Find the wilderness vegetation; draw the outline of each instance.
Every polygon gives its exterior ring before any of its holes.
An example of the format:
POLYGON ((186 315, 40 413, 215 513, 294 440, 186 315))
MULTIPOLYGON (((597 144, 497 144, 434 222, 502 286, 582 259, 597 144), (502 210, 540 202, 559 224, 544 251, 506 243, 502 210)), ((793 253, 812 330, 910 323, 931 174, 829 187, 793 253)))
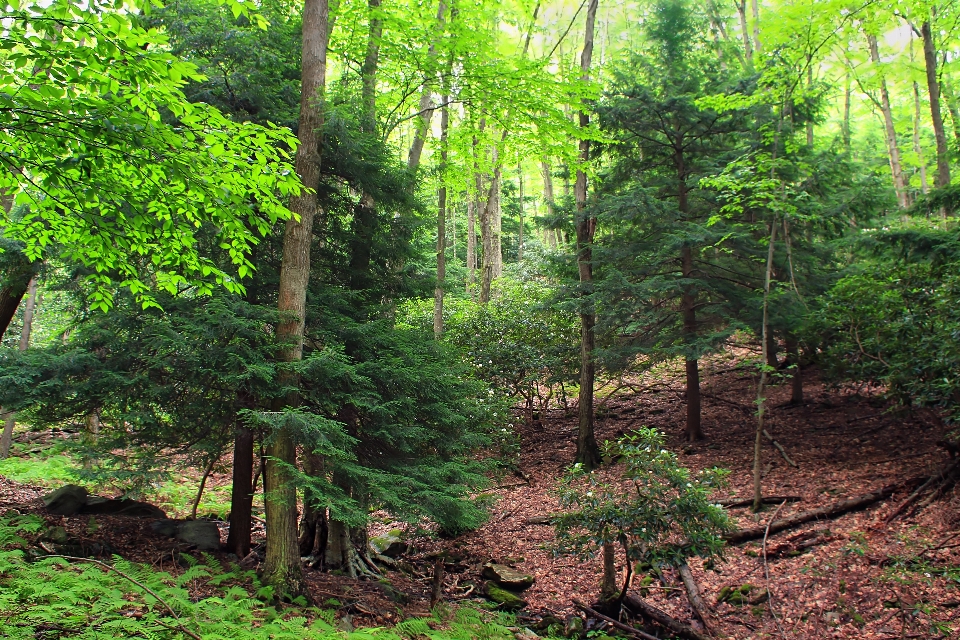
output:
MULTIPOLYGON (((367 534, 374 510, 442 536, 457 536, 486 522, 490 479, 516 469, 520 425, 557 406, 577 415, 575 464, 556 489, 564 511, 555 518, 558 552, 603 555, 605 598, 628 596, 614 582, 613 553, 645 565, 719 555, 732 524, 708 496, 724 481, 722 469, 692 476, 666 448, 663 434, 645 428, 602 447, 594 421, 609 396, 667 363, 683 363, 686 441, 715 436, 701 420, 701 362, 738 342, 754 345, 757 375, 753 507, 763 504, 762 452, 769 385, 790 384, 792 404, 804 403, 804 370, 815 364, 831 381, 876 385, 901 406, 934 409, 950 430, 960 414, 960 240, 955 216, 960 193, 951 176, 960 153, 960 106, 954 84, 960 46, 960 5, 953 2, 639 0, 635 2, 331 0, 7 1, 2 11, 0 98, 0 401, 4 422, 0 456, 9 457, 15 430, 69 427, 82 433, 68 451, 81 479, 141 496, 184 467, 209 471, 225 456, 233 469, 227 549, 241 560, 252 552, 251 526, 262 499, 267 545, 257 579, 263 600, 306 602, 305 566, 355 577, 379 577, 367 534), (617 464, 624 478, 599 478, 593 470, 617 464)), ((257 633, 338 633, 332 617, 292 622, 275 611, 257 633)), ((171 586, 170 599, 182 611, 228 605, 248 596, 229 590, 221 602, 195 603, 171 586)), ((8 518, 2 528, 8 550, 38 523, 8 518)), ((481 619, 465 609, 452 632, 476 638, 481 619)), ((24 566, 19 550, 2 552, 0 580, 24 566)), ((63 582, 53 558, 29 570, 63 582)), ((30 598, 0 598, 4 617, 30 598)), ((254 614, 230 610, 230 624, 247 625, 254 614)), ((142 568, 123 565, 145 583, 162 586, 142 568)), ((108 575, 80 568, 101 589, 108 575)), ((483 631, 496 638, 510 623, 502 620, 483 631)))

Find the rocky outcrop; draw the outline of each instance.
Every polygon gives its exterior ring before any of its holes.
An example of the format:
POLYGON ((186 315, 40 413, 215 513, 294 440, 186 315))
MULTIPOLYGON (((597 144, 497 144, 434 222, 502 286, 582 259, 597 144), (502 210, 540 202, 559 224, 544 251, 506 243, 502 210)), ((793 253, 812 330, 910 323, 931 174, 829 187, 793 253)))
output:
POLYGON ((55 515, 70 516, 80 514, 115 515, 144 518, 166 518, 165 512, 157 507, 148 503, 129 499, 113 499, 89 495, 85 488, 71 484, 60 488, 43 497, 43 501, 47 510, 55 515))

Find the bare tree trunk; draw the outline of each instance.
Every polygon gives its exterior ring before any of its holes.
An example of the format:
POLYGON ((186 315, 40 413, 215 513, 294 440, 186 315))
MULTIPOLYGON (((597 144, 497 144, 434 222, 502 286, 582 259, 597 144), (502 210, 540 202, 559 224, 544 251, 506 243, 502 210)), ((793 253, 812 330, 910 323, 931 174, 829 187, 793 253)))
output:
MULTIPOLYGON (((576 460, 588 470, 600 465, 599 448, 596 441, 594 425, 594 399, 595 365, 593 352, 595 347, 594 327, 596 320, 592 302, 583 301, 581 311, 581 367, 579 401, 578 405, 579 419, 576 460)), ((592 248, 596 226, 596 218, 586 214, 587 177, 583 166, 590 160, 590 141, 583 138, 579 144, 579 161, 581 165, 576 172, 575 195, 577 214, 576 228, 577 238, 577 259, 582 296, 591 296, 593 287, 592 248)), ((595 19, 599 0, 590 0, 586 20, 584 47, 581 57, 581 74, 584 81, 589 80, 593 48, 595 19)), ((589 125, 589 115, 584 105, 579 114, 579 126, 585 130, 589 125)))
MULTIPOLYGON (((100 418, 98 412, 92 412, 86 416, 85 425, 84 442, 89 449, 93 449, 97 445, 100 427, 100 418)), ((83 459, 83 467, 88 470, 93 469, 98 463, 97 457, 90 455, 85 455, 83 459)))
POLYGON ((917 82, 913 82, 914 94, 914 101, 913 142, 914 151, 918 156, 919 172, 921 184, 921 194, 928 194, 928 186, 926 166, 922 151, 920 139, 920 128, 921 124, 920 117, 921 110, 919 86, 917 82))
POLYGON ((492 178, 486 201, 480 213, 481 241, 482 254, 481 261, 481 288, 479 298, 480 304, 486 304, 490 298, 491 285, 493 278, 493 242, 491 205, 498 187, 496 180, 492 178))
MULTIPOLYGON (((311 557, 315 565, 322 557, 326 548, 328 532, 328 524, 326 512, 326 508, 321 499, 311 488, 305 487, 304 492, 303 513, 300 524, 298 543, 301 557, 311 557)), ((305 473, 312 477, 319 477, 323 472, 323 463, 321 457, 314 453, 306 453, 303 457, 303 465, 305 473)))
MULTIPOLYGON (((893 182, 900 208, 906 208, 908 205, 906 184, 902 172, 902 168, 890 100, 889 94, 885 80, 881 74, 880 83, 881 109, 884 120, 886 139, 893 182)), ((867 38, 871 59, 874 65, 880 67, 880 60, 876 35, 867 34, 867 38)))
MULTIPOLYGON (((432 83, 429 79, 425 79, 421 96, 418 107, 419 108, 416 128, 413 141, 408 154, 408 168, 415 171, 419 165, 426 139, 429 134, 430 122, 432 118, 434 107, 432 100, 432 83)), ((437 23, 444 23, 445 7, 444 0, 440 0, 437 13, 437 23)), ((436 57, 436 48, 435 43, 431 43, 428 49, 428 59, 431 63, 436 57)), ((427 68, 431 69, 433 65, 428 63, 427 68)))
POLYGON ((736 4, 738 13, 746 63, 748 68, 753 68, 753 49, 749 34, 746 10, 746 0, 739 0, 736 4))
MULTIPOLYGON (((551 165, 545 160, 541 160, 541 170, 543 178, 544 194, 545 205, 547 210, 548 217, 553 218, 555 212, 554 203, 554 195, 551 165)), ((558 243, 556 234, 552 228, 547 229, 547 243, 550 248, 556 248, 558 243)))
POLYGON ((240 426, 237 430, 234 443, 231 500, 230 523, 226 549, 242 560, 251 551, 251 535, 253 492, 254 434, 252 429, 240 426))
POLYGON ((471 199, 467 203, 467 244, 466 265, 467 269, 466 290, 470 294, 476 280, 476 217, 475 213, 476 207, 475 201, 471 199))
MULTIPOLYGON (((686 436, 688 441, 697 441, 704 438, 701 422, 701 394, 700 390, 698 360, 688 355, 685 361, 687 408, 686 417, 686 436)), ((682 295, 681 304, 683 316, 684 340, 689 343, 695 342, 697 331, 696 313, 695 309, 696 299, 691 287, 687 286, 682 295)), ((682 250, 682 274, 685 280, 693 277, 693 251, 691 246, 684 246, 682 250)))
POLYGON ((611 542, 602 544, 602 554, 603 564, 601 590, 601 600, 611 600, 617 593, 617 587, 615 563, 615 545, 611 542))
POLYGON ((937 176, 936 187, 942 188, 950 184, 949 152, 947 147, 946 138, 940 105, 940 91, 937 73, 936 50, 931 27, 931 22, 928 20, 923 23, 921 27, 926 75, 931 113, 931 117, 935 135, 937 156, 937 176))
MULTIPOLYGON (((33 320, 37 299, 37 291, 38 285, 36 275, 30 279, 27 289, 27 301, 25 305, 21 335, 19 343, 19 351, 26 351, 29 346, 33 320)), ((5 412, 0 407, 0 414, 3 418, 4 424, 2 435, 0 435, 0 459, 6 459, 9 455, 16 422, 15 411, 5 412)))
POLYGON ((941 91, 950 114, 953 131, 957 147, 960 148, 960 105, 958 105, 957 99, 952 89, 952 86, 948 78, 944 77, 941 83, 941 91))
POLYGON ((753 22, 752 28, 753 34, 753 42, 755 51, 759 56, 762 52, 762 47, 760 37, 760 16, 758 0, 751 0, 751 6, 753 22))
POLYGON ((202 475, 197 494, 191 506, 191 514, 190 519, 196 520, 197 516, 198 510, 205 488, 206 483, 212 471, 214 466, 222 454, 222 452, 211 458, 202 475))
MULTIPOLYGON (((439 340, 443 331, 443 301, 446 270, 445 256, 446 242, 446 225, 447 189, 444 183, 446 167, 448 157, 447 140, 449 121, 448 107, 444 106, 441 113, 441 149, 440 176, 441 184, 438 196, 438 212, 437 221, 438 229, 436 250, 437 262, 437 284, 435 289, 434 312, 434 320, 433 325, 435 338, 439 340)), ((443 96, 442 102, 447 103, 447 96, 443 96)))
MULTIPOLYGON (((320 181, 320 134, 323 124, 322 100, 325 81, 328 35, 328 0, 305 0, 303 13, 302 80, 298 135, 300 143, 296 153, 296 171, 306 189, 291 199, 290 209, 299 216, 286 221, 277 307, 283 317, 275 333, 280 342, 290 344, 279 354, 283 362, 295 362, 302 358, 313 222, 318 206, 316 191, 320 181)), ((307 593, 300 561, 297 524, 297 499, 293 476, 289 467, 296 465, 296 449, 293 433, 281 426, 267 448, 267 462, 264 474, 267 539, 267 547, 262 579, 265 584, 272 586, 277 597, 296 596, 307 593)), ((278 382, 282 385, 294 385, 298 382, 288 372, 278 382)), ((297 404, 299 398, 289 397, 276 408, 297 404)))
POLYGON ((771 223, 764 287, 762 326, 762 361, 764 365, 762 369, 758 386, 757 405, 757 429, 755 437, 753 474, 754 478, 754 496, 753 511, 758 512, 762 507, 761 460, 762 446, 762 437, 764 429, 765 397, 765 391, 768 369, 766 365, 767 353, 767 338, 769 330, 768 321, 768 304, 773 268, 774 251, 777 227, 775 218, 771 223))
POLYGON ((786 348, 788 356, 788 363, 794 367, 791 379, 791 396, 790 403, 794 405, 798 405, 803 403, 803 381, 798 344, 796 338, 788 334, 786 341, 786 348))
POLYGON ((851 81, 849 70, 846 75, 845 84, 844 102, 842 128, 842 140, 845 152, 849 155, 851 147, 851 134, 850 123, 851 101, 851 81))
POLYGON ((522 163, 518 162, 519 197, 519 220, 518 243, 518 254, 517 261, 522 263, 523 253, 524 231, 524 195, 523 170, 522 163))
MULTIPOLYGON (((808 119, 806 123, 806 143, 808 147, 812 149, 814 145, 814 124, 812 119, 808 119)), ((807 64, 807 85, 808 89, 812 90, 813 80, 813 72, 812 57, 808 57, 807 64)))

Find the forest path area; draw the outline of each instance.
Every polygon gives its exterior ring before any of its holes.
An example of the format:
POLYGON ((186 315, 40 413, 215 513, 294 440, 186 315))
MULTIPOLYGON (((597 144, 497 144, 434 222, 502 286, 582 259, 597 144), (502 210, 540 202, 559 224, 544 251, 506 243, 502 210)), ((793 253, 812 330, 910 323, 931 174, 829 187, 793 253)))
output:
MULTIPOLYGON (((765 567, 761 540, 730 546, 710 570, 694 558, 689 563, 704 600, 714 609, 713 630, 727 638, 950 638, 960 623, 960 539, 952 538, 960 528, 960 496, 956 490, 914 515, 882 524, 913 488, 908 483, 877 505, 833 519, 813 522, 768 536, 765 567)), ((528 604, 517 616, 520 622, 542 630, 552 618, 562 621, 575 612, 572 600, 593 602, 600 590, 600 560, 554 555, 549 548, 555 536, 547 518, 559 508, 553 491, 575 454, 576 411, 552 408, 521 426, 519 472, 505 475, 489 493, 496 497, 489 521, 478 530, 450 539, 410 536, 411 552, 399 558, 398 569, 386 571, 384 585, 311 570, 306 574, 315 603, 335 607, 356 624, 390 625, 405 617, 428 615, 437 554, 444 558, 443 601, 483 603, 482 565, 493 560, 535 576, 535 584, 521 595, 528 604)), ((763 449, 763 495, 799 497, 799 501, 770 505, 757 516, 744 507, 728 510, 739 529, 766 525, 771 519, 811 510, 937 471, 948 455, 936 444, 946 430, 933 413, 898 411, 874 389, 826 386, 813 368, 805 370, 805 403, 790 406, 788 382, 769 389, 766 427, 798 467, 790 466, 768 440, 763 449)), ((683 465, 695 471, 716 466, 730 470, 727 486, 715 495, 719 499, 749 499, 752 495, 755 377, 737 358, 705 366, 702 386, 705 441, 688 444, 683 438, 685 407, 681 377, 662 379, 641 393, 619 394, 602 403, 597 422, 598 441, 612 440, 644 425, 662 431, 683 465)), ((63 518, 46 514, 40 497, 49 490, 0 478, 0 515, 14 510, 42 515, 50 527, 63 526, 71 537, 106 546, 102 551, 178 574, 185 568, 176 562, 183 546, 152 531, 147 520, 97 515, 97 531, 89 531, 89 517, 63 518)), ((679 575, 669 568, 659 576, 635 575, 632 591, 682 622, 698 626, 679 575)), ((372 525, 371 536, 383 534, 401 525, 383 517, 372 525)), ((229 474, 214 472, 207 488, 229 485, 229 474)), ((618 466, 605 464, 598 473, 614 477, 618 466)), ((263 541, 263 527, 255 526, 255 541, 263 541)), ((227 567, 228 555, 213 553, 227 567)))
MULTIPOLYGON (((779 637, 781 633, 770 611, 772 605, 788 638, 955 638, 948 629, 959 625, 960 548, 951 546, 917 555, 954 534, 960 525, 960 496, 955 490, 911 518, 899 518, 886 527, 882 521, 909 495, 908 486, 877 505, 830 520, 815 521, 771 536, 767 539, 769 582, 765 576, 761 540, 729 547, 724 558, 708 571, 694 558, 690 564, 703 597, 717 612, 715 628, 728 638, 779 637), (725 587, 754 586, 741 605, 716 601, 725 587)), ((792 406, 788 381, 768 390, 767 429, 799 467, 790 466, 768 440, 763 449, 763 495, 802 497, 801 501, 784 503, 776 518, 829 505, 938 470, 948 455, 935 444, 946 430, 931 413, 895 411, 876 389, 825 386, 814 369, 806 369, 805 404, 792 406)), ((523 594, 531 612, 563 618, 573 612, 572 599, 594 599, 600 590, 600 558, 582 561, 549 552, 554 530, 543 522, 558 506, 551 489, 575 455, 576 408, 568 414, 554 409, 522 429, 520 468, 530 481, 512 475, 503 479, 491 520, 479 530, 449 541, 418 541, 414 545, 425 554, 444 550, 465 561, 469 571, 446 579, 463 591, 485 561, 506 562, 536 577, 536 584, 523 594)), ((729 364, 705 371, 702 387, 705 441, 689 444, 682 438, 685 412, 682 379, 641 394, 616 396, 596 424, 598 441, 614 439, 643 425, 663 430, 683 465, 695 470, 717 466, 730 470, 729 484, 716 497, 751 499, 756 379, 752 372, 729 364)), ((678 619, 696 625, 679 575, 669 570, 644 590, 647 599, 678 619)), ((767 525, 778 505, 769 505, 757 517, 744 507, 728 510, 739 529, 767 525)), ((613 474, 618 470, 605 467, 599 473, 613 474)), ((634 577, 635 593, 643 576, 634 577)))

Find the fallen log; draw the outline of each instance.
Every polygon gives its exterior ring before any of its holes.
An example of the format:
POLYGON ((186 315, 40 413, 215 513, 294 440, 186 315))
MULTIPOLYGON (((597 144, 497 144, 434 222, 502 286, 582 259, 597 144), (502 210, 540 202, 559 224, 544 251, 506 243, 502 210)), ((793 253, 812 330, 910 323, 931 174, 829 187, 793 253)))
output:
POLYGON ((679 565, 678 570, 685 588, 692 609, 703 625, 705 630, 712 636, 713 632, 711 625, 710 619, 712 612, 709 606, 702 599, 699 588, 693 575, 688 565, 686 563, 679 565))
MULTIPOLYGON (((862 509, 892 496, 902 483, 892 484, 870 493, 836 503, 832 505, 800 513, 774 521, 769 524, 769 535, 813 521, 823 519, 832 519, 850 512, 862 509)), ((738 544, 763 537, 768 530, 767 526, 759 526, 728 533, 721 537, 729 544, 738 544)))
POLYGON ((638 615, 645 616, 671 632, 687 640, 709 640, 707 636, 703 635, 692 627, 676 619, 654 606, 633 595, 627 595, 624 599, 624 605, 638 615))
POLYGON ((938 482, 950 477, 957 469, 960 464, 960 459, 947 465, 939 472, 932 475, 889 515, 883 520, 884 524, 888 524, 901 515, 916 502, 917 502, 926 490, 938 482))
MULTIPOLYGON (((732 508, 749 507, 753 505, 755 500, 751 499, 742 499, 733 498, 729 499, 721 499, 713 502, 727 508, 732 508)), ((798 502, 804 499, 800 496, 769 496, 762 498, 762 504, 780 504, 785 501, 788 502, 798 502)))
POLYGON ((574 605, 589 615, 593 617, 611 624, 615 628, 634 637, 644 640, 660 640, 651 635, 624 624, 593 609, 578 600, 572 600, 574 605))

